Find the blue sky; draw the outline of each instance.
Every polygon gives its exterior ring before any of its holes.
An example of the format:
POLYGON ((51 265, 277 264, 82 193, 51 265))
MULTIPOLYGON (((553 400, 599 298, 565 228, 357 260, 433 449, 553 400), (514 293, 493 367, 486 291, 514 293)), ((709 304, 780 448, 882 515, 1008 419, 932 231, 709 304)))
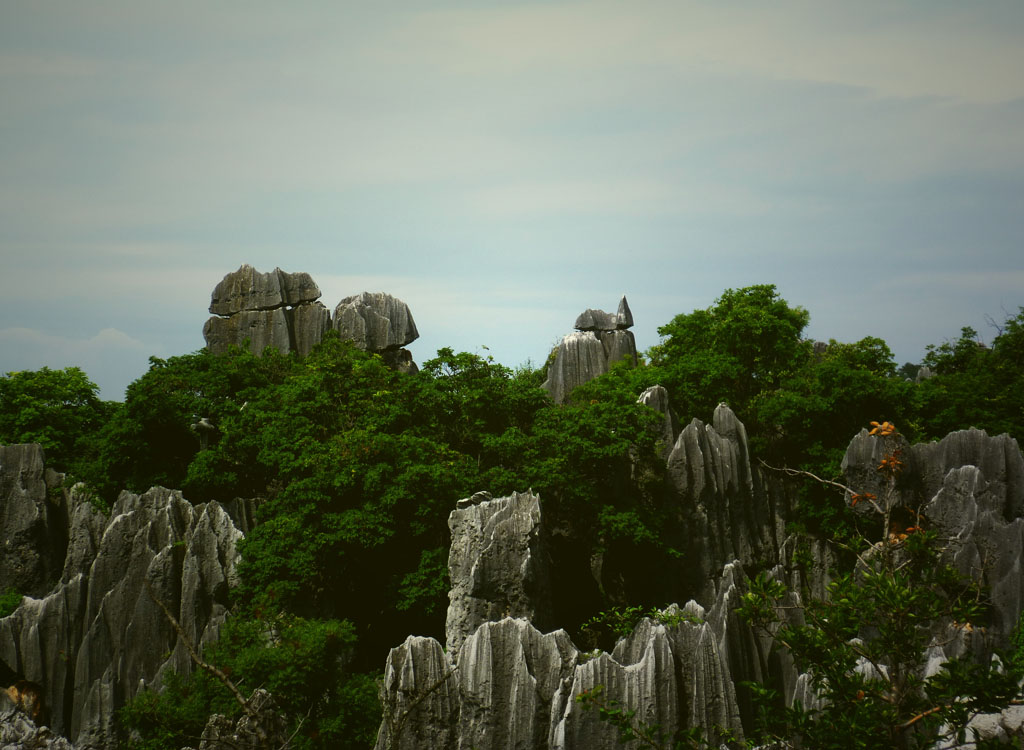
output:
POLYGON ((870 335, 887 339, 899 362, 920 360, 926 345, 956 337, 965 324, 992 338, 987 324, 1024 303, 1024 2, 910 0, 906 2, 748 1, 277 3, 8 2, 0 12, 0 371, 81 365, 112 399, 145 370, 149 355, 165 357, 199 350, 211 291, 223 275, 243 264, 311 273, 328 306, 361 291, 386 291, 409 303, 422 337, 410 347, 419 362, 443 346, 490 353, 504 364, 539 363, 587 306, 614 310, 620 295, 628 296, 641 349, 658 342, 656 329, 678 313, 709 306, 726 288, 774 282, 786 299, 811 311, 811 337, 851 341, 870 335))

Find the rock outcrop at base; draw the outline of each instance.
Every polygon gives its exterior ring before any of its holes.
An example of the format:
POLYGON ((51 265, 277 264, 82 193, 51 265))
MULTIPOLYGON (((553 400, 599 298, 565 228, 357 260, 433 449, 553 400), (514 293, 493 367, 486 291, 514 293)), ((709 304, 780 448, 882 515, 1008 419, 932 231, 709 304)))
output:
POLYGON ((488 493, 480 493, 463 502, 448 516, 452 539, 448 565, 452 584, 446 623, 446 637, 449 650, 457 651, 465 640, 483 623, 508 617, 523 618, 541 624, 550 617, 550 594, 547 584, 550 574, 540 533, 540 498, 531 492, 491 500, 488 493))
MULTIPOLYGON (((193 667, 189 653, 153 597, 164 603, 178 620, 185 635, 197 646, 216 638, 227 611, 228 588, 235 575, 236 543, 242 537, 223 508, 214 502, 194 507, 176 491, 156 487, 141 495, 122 492, 108 517, 94 507, 82 489, 70 492, 68 541, 60 581, 42 598, 26 597, 14 612, 0 621, 0 659, 7 672, 43 685, 53 730, 71 739, 80 750, 116 746, 115 712, 146 685, 158 686, 167 669, 187 674, 193 667)), ((7 505, 25 503, 25 496, 14 490, 0 501, 7 505)))
POLYGON ((319 300, 322 292, 308 273, 287 273, 278 268, 263 274, 247 264, 226 275, 213 290, 209 311, 214 315, 205 324, 203 332, 208 349, 215 353, 223 353, 233 346, 246 346, 254 354, 259 355, 269 346, 285 354, 293 352, 305 357, 322 340, 325 333, 333 328, 344 339, 352 340, 358 348, 380 354, 391 368, 412 373, 418 369, 405 347, 419 336, 409 308, 404 302, 384 293, 364 293, 344 298, 335 308, 333 320, 330 312, 319 300))
MULTIPOLYGON (((222 714, 213 714, 208 719, 201 736, 198 750, 240 750, 270 748, 285 748, 289 746, 288 720, 278 706, 272 695, 264 689, 257 688, 246 701, 246 711, 235 721, 222 714)), ((194 750, 187 746, 181 750, 194 750)))
POLYGON ((548 376, 542 387, 547 390, 556 403, 564 403, 574 388, 608 371, 613 364, 627 357, 634 365, 638 362, 634 335, 627 329, 633 326, 633 318, 624 295, 615 315, 599 310, 588 309, 578 317, 574 326, 578 330, 565 336, 559 344, 548 370, 548 376))
POLYGON ((12 701, 4 690, 0 689, 0 750, 75 750, 74 746, 65 738, 53 733, 47 726, 39 726, 12 701))

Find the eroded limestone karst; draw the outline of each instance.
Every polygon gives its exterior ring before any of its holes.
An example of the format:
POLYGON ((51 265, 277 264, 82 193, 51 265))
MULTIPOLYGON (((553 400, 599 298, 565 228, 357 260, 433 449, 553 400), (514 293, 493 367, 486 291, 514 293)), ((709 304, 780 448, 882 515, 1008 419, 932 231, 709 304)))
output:
POLYGON ((633 326, 633 318, 624 295, 614 315, 600 310, 588 309, 578 316, 574 326, 575 331, 563 337, 556 350, 548 370, 548 376, 542 387, 549 392, 556 403, 563 403, 574 388, 608 371, 612 364, 626 358, 634 364, 638 361, 634 336, 628 329, 633 326))
MULTIPOLYGON (((559 574, 531 552, 530 539, 545 536, 540 499, 530 493, 495 499, 483 492, 462 501, 452 515, 451 593, 447 649, 431 638, 411 637, 389 654, 384 681, 385 713, 376 748, 492 748, 555 749, 619 747, 617 730, 575 699, 600 685, 604 699, 671 734, 678 728, 703 727, 712 738, 722 728, 741 738, 754 708, 738 686, 747 679, 774 686, 789 704, 797 700, 810 707, 817 699, 807 675, 800 674, 786 653, 773 649, 767 634, 754 632, 735 612, 750 583, 744 565, 754 565, 790 586, 787 603, 797 618, 802 591, 821 597, 836 561, 825 544, 811 544, 808 561, 800 569, 787 565, 793 544, 782 528, 789 503, 776 475, 751 465, 744 425, 722 404, 709 426, 695 419, 677 435, 666 463, 675 499, 695 542, 686 552, 696 571, 689 584, 696 596, 682 607, 671 605, 655 619, 645 619, 610 652, 582 653, 562 629, 546 633, 530 621, 531 591, 541 591, 537 578, 559 574)), ((1024 605, 1024 578, 1020 573, 1020 552, 1024 545, 1024 459, 1013 439, 968 429, 935 443, 906 447, 906 466, 897 501, 917 504, 950 541, 947 553, 965 575, 981 576, 992 596, 994 611, 990 628, 937 639, 935 651, 925 655, 929 671, 966 650, 988 654, 993 646, 1003 646, 1024 605)), ((866 431, 852 440, 844 465, 849 486, 875 480, 881 447, 866 431)), ((1000 738, 1021 730, 1024 713, 1011 710, 974 719, 983 737, 1000 738)), ((674 430, 656 392, 642 400, 666 415, 665 434, 674 430)))
MULTIPOLYGON (((79 749, 116 747, 115 711, 146 685, 159 685, 166 670, 189 673, 193 666, 187 650, 154 599, 162 601, 176 617, 188 639, 199 645, 215 638, 227 611, 228 589, 235 577, 236 545, 242 534, 223 507, 215 502, 194 506, 175 491, 156 487, 141 495, 123 491, 107 516, 92 505, 85 490, 73 489, 66 498, 66 547, 62 552, 62 568, 46 595, 24 597, 18 609, 0 621, 0 658, 5 672, 42 685, 52 730, 72 740, 79 749)), ((8 509, 3 521, 29 516, 18 508, 38 506, 38 499, 22 490, 22 477, 31 485, 39 465, 0 462, 0 506, 8 509)), ((38 446, 10 446, 0 449, 0 457, 18 453, 31 457, 38 446)))
POLYGON ((239 269, 226 275, 216 286, 211 297, 210 311, 213 315, 204 325, 204 336, 209 350, 215 353, 224 353, 232 346, 247 346, 251 352, 258 355, 269 345, 282 353, 295 352, 301 356, 307 355, 333 327, 343 339, 351 339, 359 349, 380 354, 389 365, 401 371, 413 372, 417 369, 410 352, 403 348, 419 337, 411 312, 405 303, 387 294, 366 292, 343 299, 335 308, 334 315, 320 301, 321 291, 308 273, 287 273, 278 268, 263 274, 249 265, 242 265, 239 269))

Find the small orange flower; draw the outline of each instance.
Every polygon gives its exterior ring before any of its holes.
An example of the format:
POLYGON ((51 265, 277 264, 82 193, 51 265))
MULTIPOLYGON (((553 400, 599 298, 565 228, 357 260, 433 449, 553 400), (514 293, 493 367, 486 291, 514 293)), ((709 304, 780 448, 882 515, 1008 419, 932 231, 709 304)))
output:
POLYGON ((883 437, 888 437, 895 433, 896 429, 893 423, 886 421, 880 423, 876 421, 871 421, 872 428, 869 434, 874 435, 879 435, 883 437))
POLYGON ((872 493, 855 493, 851 499, 851 507, 855 507, 859 502, 864 501, 873 501, 877 499, 876 495, 872 493))

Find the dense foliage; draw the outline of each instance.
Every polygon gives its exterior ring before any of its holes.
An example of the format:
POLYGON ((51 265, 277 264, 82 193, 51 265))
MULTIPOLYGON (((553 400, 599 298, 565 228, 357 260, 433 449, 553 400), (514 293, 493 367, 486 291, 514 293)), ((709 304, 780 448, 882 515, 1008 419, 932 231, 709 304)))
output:
MULTIPOLYGON (((814 345, 802 338, 810 314, 781 298, 774 286, 727 290, 710 308, 679 315, 660 329, 662 340, 635 369, 619 363, 606 375, 578 388, 565 405, 553 405, 540 385, 544 373, 527 367, 514 371, 485 356, 442 349, 414 375, 397 374, 376 357, 330 336, 305 359, 268 350, 259 358, 239 349, 220 356, 205 351, 152 361, 149 371, 129 387, 123 404, 104 403, 80 369, 11 373, 0 379, 0 443, 41 441, 50 465, 88 484, 108 504, 122 488, 140 492, 154 484, 181 488, 191 501, 260 497, 259 524, 244 541, 231 627, 205 657, 230 668, 244 686, 276 684, 293 702, 288 709, 304 718, 301 740, 317 747, 362 747, 376 719, 372 679, 390 648, 410 632, 443 637, 447 589, 448 514, 457 500, 484 488, 496 495, 531 488, 543 497, 546 522, 555 532, 551 554, 561 573, 555 593, 557 624, 574 631, 604 610, 643 612, 680 594, 661 572, 685 566, 686 533, 669 505, 656 413, 635 403, 645 386, 665 384, 680 420, 708 419, 717 403, 726 401, 747 426, 754 455, 771 463, 834 478, 849 438, 871 419, 895 420, 911 438, 928 439, 971 425, 1024 438, 1024 311, 1003 323, 990 347, 979 346, 973 330, 931 349, 924 362, 934 375, 915 384, 916 366, 899 370, 882 338, 814 345), (596 577, 590 563, 597 558, 611 574, 596 577), (268 638, 283 628, 294 637, 268 638)), ((235 711, 224 688, 201 673, 172 679, 163 695, 143 694, 123 715, 144 747, 172 747, 211 710, 235 711)), ((821 534, 856 525, 832 495, 809 483, 793 519, 796 526, 821 534)))

